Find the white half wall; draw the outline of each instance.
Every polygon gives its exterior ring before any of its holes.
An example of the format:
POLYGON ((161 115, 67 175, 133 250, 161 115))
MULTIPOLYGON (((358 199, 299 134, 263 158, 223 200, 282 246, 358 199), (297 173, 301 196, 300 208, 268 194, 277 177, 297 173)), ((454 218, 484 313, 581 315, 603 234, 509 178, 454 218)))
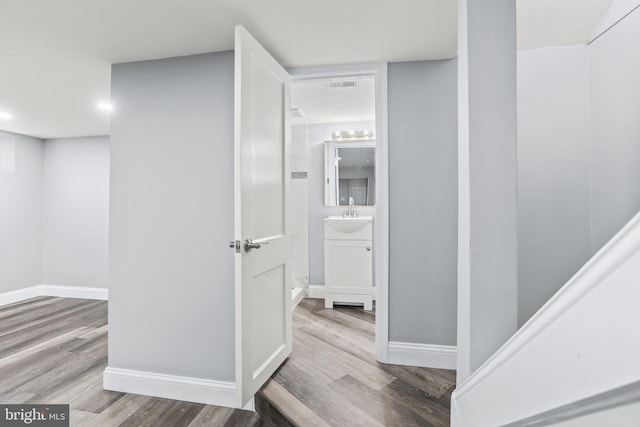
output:
POLYGON ((640 296, 638 281, 640 273, 640 214, 638 214, 590 260, 514 335, 484 364, 456 389, 452 396, 452 425, 480 427, 510 424, 529 425, 520 421, 566 405, 623 387, 640 381, 640 346, 636 338, 640 329, 640 310, 636 307, 640 296))

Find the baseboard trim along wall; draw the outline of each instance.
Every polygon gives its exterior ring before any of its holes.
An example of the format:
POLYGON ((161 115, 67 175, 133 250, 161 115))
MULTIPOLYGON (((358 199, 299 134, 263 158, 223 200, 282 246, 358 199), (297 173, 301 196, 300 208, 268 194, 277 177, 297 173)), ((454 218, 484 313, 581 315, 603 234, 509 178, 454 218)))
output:
POLYGON ((304 296, 304 289, 302 288, 293 288, 292 291, 292 310, 296 307, 303 298, 304 296))
POLYGON ((73 286, 66 286, 48 285, 41 285, 42 289, 42 295, 45 296, 75 298, 101 300, 108 300, 108 288, 77 287, 73 286))
POLYGON ((325 286, 319 285, 309 285, 306 289, 306 296, 307 298, 311 298, 324 299, 325 295, 325 286))
POLYGON ((33 286, 31 287, 25 288, 7 292, 0 294, 0 306, 8 305, 17 302, 35 297, 42 296, 42 291, 41 286, 33 286))
POLYGON ((30 287, 16 290, 0 294, 0 306, 6 305, 32 298, 42 296, 62 297, 101 300, 108 300, 108 288, 102 288, 80 287, 68 286, 46 285, 37 285, 30 287))
POLYGON ((454 346, 432 345, 389 341, 389 358, 388 363, 392 364, 455 370, 456 368, 456 360, 457 348, 454 346))
MULTIPOLYGON (((219 406, 234 407, 236 396, 235 383, 196 378, 177 376, 132 370, 107 367, 103 375, 103 388, 108 390, 152 396, 219 406)), ((252 409, 253 404, 251 400, 245 409, 252 409)))
MULTIPOLYGON (((323 285, 309 285, 306 289, 306 293, 305 297, 308 298, 324 299, 325 297, 325 293, 326 287, 323 285)), ((373 299, 374 300, 376 300, 376 291, 375 293, 376 288, 374 286, 373 299)))

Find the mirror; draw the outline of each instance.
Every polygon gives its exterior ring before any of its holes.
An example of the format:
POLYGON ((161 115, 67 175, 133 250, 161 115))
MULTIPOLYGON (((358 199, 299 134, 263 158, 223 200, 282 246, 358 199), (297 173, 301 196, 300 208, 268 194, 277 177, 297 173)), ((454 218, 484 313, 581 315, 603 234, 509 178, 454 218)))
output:
POLYGON ((348 206, 349 198, 352 197, 356 206, 375 206, 375 141, 370 140, 365 142, 357 142, 329 141, 325 142, 325 206, 348 206))

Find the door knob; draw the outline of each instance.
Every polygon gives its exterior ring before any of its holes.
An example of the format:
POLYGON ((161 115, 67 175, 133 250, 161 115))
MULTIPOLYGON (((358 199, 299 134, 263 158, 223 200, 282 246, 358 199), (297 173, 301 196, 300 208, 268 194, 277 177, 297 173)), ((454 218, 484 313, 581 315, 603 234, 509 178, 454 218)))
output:
POLYGON ((245 252, 249 252, 254 249, 259 249, 264 245, 269 244, 269 242, 265 242, 259 243, 253 242, 252 239, 246 239, 244 242, 244 246, 245 252))

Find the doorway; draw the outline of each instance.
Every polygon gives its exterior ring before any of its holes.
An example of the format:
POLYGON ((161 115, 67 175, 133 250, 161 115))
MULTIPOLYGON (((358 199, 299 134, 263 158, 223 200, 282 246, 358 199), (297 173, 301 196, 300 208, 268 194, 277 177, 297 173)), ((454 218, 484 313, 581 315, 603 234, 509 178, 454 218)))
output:
MULTIPOLYGON (((299 159, 292 159, 293 201, 296 205, 296 186, 306 182, 307 188, 300 193, 307 198, 307 238, 306 267, 303 260, 293 260, 294 287, 303 288, 306 296, 313 298, 324 298, 324 253, 323 218, 343 214, 350 198, 355 201, 357 213, 374 217, 373 239, 374 243, 373 266, 376 330, 376 354, 379 362, 388 362, 388 205, 387 90, 387 64, 366 64, 353 66, 343 66, 290 70, 292 78, 292 154, 296 152, 296 138, 303 139, 306 149, 306 171, 296 171, 296 163, 299 159), (340 172, 337 161, 344 159, 345 167, 340 172), (352 141, 358 141, 360 152, 354 151, 352 141), (296 184, 296 176, 304 180, 296 184), (333 181, 328 175, 333 172, 333 181), (354 174, 358 168, 360 175, 354 174)), ((299 236, 300 245, 296 246, 295 229, 301 230, 294 224, 294 255, 301 246, 304 254, 305 236, 299 236)))

